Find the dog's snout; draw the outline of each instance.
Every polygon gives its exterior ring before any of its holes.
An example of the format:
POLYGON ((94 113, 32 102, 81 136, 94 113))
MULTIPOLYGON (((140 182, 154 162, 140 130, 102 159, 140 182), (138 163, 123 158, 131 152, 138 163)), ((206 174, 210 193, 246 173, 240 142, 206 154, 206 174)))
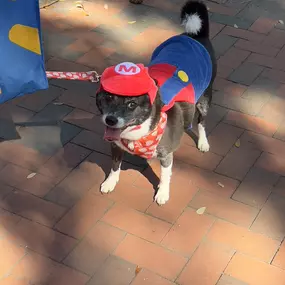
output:
POLYGON ((114 116, 107 116, 105 119, 106 124, 110 126, 114 126, 118 123, 118 119, 114 116))

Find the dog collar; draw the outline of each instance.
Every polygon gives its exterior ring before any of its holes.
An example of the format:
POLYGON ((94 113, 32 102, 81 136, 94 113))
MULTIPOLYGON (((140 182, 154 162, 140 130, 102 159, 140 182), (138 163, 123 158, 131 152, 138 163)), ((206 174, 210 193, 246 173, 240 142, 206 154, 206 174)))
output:
POLYGON ((167 121, 167 114, 163 112, 161 112, 160 119, 155 129, 145 136, 135 141, 125 139, 121 139, 121 142, 125 148, 129 149, 128 150, 131 154, 139 156, 146 159, 150 159, 154 156, 155 152, 164 132, 166 127, 167 121))
POLYGON ((148 72, 148 68, 141 64, 136 64, 129 62, 124 62, 117 65, 106 68, 103 73, 100 81, 101 83, 99 91, 103 89, 108 92, 114 94, 121 96, 140 96, 146 94, 148 94, 151 104, 154 102, 158 89, 154 81, 150 76, 148 72))

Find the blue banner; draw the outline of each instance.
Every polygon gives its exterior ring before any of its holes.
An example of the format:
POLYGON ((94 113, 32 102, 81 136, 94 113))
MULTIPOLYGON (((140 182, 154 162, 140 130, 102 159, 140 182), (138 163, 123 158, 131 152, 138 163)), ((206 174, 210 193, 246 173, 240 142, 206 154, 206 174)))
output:
POLYGON ((38 0, 1 0, 0 17, 0 103, 7 101, 20 96, 40 90, 48 88, 48 82, 45 71, 43 51, 40 24, 40 13, 38 0))

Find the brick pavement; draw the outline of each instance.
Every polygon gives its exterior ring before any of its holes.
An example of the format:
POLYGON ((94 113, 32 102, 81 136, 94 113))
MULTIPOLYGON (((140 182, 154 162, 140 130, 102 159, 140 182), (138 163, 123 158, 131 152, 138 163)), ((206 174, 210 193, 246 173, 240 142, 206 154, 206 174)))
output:
MULTIPOLYGON (((170 203, 160 208, 152 201, 153 189, 158 182, 157 176, 159 169, 157 161, 151 161, 150 166, 143 160, 127 156, 120 182, 115 192, 107 196, 99 195, 99 186, 110 166, 109 147, 102 139, 102 130, 94 97, 96 84, 51 80, 49 90, 17 99, 1 106, 0 185, 0 285, 44 284, 49 285, 75 284, 102 285, 273 285, 285 284, 285 140, 284 114, 285 70, 285 30, 283 21, 285 6, 281 1, 228 1, 206 1, 211 15, 211 33, 219 64, 219 74, 215 84, 214 104, 209 115, 208 126, 211 151, 206 154, 199 153, 191 139, 185 135, 181 148, 176 152, 170 203)), ((47 70, 83 71, 93 69, 101 72, 106 66, 125 60, 147 62, 152 49, 163 40, 181 30, 178 19, 178 12, 183 0, 146 0, 144 5, 132 5, 126 0, 83 1, 85 11, 76 7, 76 2, 65 0, 41 11, 47 70)))

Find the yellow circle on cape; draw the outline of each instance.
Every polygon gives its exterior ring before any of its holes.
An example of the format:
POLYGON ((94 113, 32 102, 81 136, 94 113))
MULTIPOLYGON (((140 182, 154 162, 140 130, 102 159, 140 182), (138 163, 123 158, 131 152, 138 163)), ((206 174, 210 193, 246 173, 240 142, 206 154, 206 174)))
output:
POLYGON ((187 82, 189 81, 189 77, 188 77, 187 73, 182 70, 181 69, 178 73, 178 77, 182 80, 180 81, 187 82))

